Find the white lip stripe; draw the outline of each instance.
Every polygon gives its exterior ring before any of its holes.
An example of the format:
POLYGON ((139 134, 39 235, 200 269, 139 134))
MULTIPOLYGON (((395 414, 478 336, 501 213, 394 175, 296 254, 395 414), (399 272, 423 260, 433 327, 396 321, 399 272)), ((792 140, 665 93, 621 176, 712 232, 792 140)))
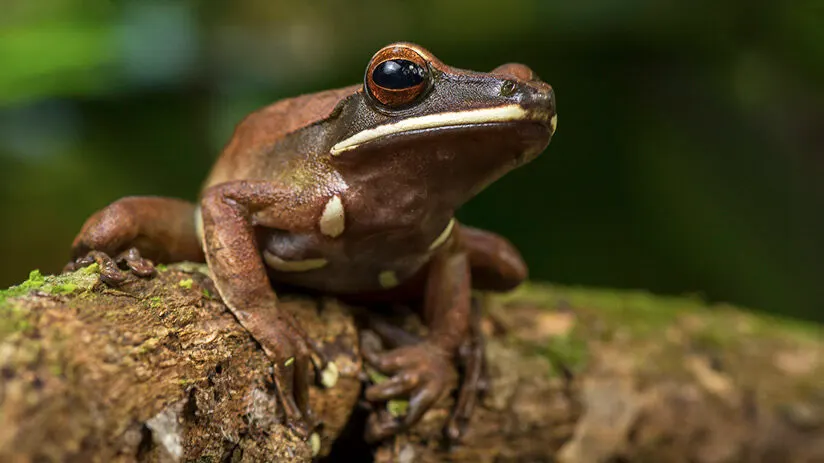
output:
POLYGON ((515 104, 498 107, 445 113, 434 114, 410 118, 359 132, 348 138, 336 144, 331 148, 330 153, 334 155, 356 147, 362 144, 384 136, 414 130, 440 127, 493 122, 501 122, 526 119, 529 113, 520 106, 515 104))
POLYGON ((443 244, 449 237, 451 233, 455 223, 455 219, 453 217, 447 225, 440 235, 431 243, 429 247, 429 252, 437 248, 443 244))

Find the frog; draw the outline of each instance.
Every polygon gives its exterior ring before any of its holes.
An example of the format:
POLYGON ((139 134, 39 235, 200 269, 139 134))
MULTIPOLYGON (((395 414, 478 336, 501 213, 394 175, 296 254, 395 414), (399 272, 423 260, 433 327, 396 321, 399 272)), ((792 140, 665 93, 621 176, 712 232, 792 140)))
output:
MULTIPOLYGON (((334 387, 333 368, 317 341, 308 336, 294 315, 279 308, 278 285, 350 300, 389 303, 416 301, 427 333, 413 342, 384 349, 361 343, 364 360, 388 379, 365 388, 365 398, 372 403, 408 399, 407 413, 399 417, 374 414, 367 423, 369 440, 378 441, 410 428, 447 393, 458 374, 459 358, 478 359, 479 334, 473 292, 509 292, 528 278, 528 266, 514 245, 501 235, 457 222, 456 210, 499 178, 537 158, 547 147, 556 130, 557 118, 554 89, 526 65, 508 62, 486 73, 448 66, 420 44, 396 42, 379 49, 368 62, 362 83, 284 99, 252 112, 239 123, 214 164, 196 201, 155 196, 128 196, 92 214, 73 241, 67 272, 97 262, 104 283, 121 285, 131 273, 143 278, 154 276, 158 264, 186 261, 206 263, 219 296, 240 324, 256 340, 272 365, 272 378, 286 423, 306 438, 316 424, 308 399, 309 387, 325 377, 325 387, 334 387)), ((459 435, 479 391, 480 361, 466 362, 468 379, 461 383, 447 434, 459 435)))

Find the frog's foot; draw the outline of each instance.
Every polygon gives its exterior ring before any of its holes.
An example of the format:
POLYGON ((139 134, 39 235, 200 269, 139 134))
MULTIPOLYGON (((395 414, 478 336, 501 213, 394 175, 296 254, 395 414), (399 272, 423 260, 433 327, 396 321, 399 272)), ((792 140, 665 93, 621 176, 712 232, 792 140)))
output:
POLYGON ((415 344, 402 346, 389 351, 379 352, 375 343, 366 342, 362 343, 362 350, 367 362, 381 372, 392 376, 386 380, 368 387, 365 392, 366 399, 371 402, 385 402, 393 399, 408 398, 409 404, 406 416, 395 418, 384 409, 371 415, 368 420, 365 439, 370 442, 376 442, 410 428, 441 398, 447 394, 457 375, 451 355, 440 347, 427 341, 415 344))
POLYGON ((320 424, 312 412, 309 401, 309 387, 314 383, 319 383, 325 387, 332 387, 337 380, 337 371, 334 364, 329 361, 317 342, 310 338, 292 317, 282 314, 275 320, 259 320, 265 323, 254 323, 249 325, 256 327, 249 332, 263 348, 267 356, 273 363, 273 378, 275 387, 284 415, 284 422, 303 439, 309 438, 311 434, 320 424))
POLYGON ((450 444, 458 444, 462 436, 480 397, 488 391, 489 383, 485 351, 484 337, 480 329, 481 313, 478 299, 473 297, 472 311, 470 325, 470 335, 466 342, 462 345, 459 351, 459 363, 461 367, 461 383, 455 406, 445 429, 446 436, 450 444))
POLYGON ((138 276, 143 277, 149 277, 155 274, 155 269, 154 265, 150 260, 143 258, 137 248, 131 248, 119 254, 116 258, 112 258, 106 252, 92 250, 70 262, 64 267, 63 272, 70 272, 97 263, 100 270, 100 280, 111 286, 118 286, 126 280, 127 275, 121 271, 121 266, 138 276))

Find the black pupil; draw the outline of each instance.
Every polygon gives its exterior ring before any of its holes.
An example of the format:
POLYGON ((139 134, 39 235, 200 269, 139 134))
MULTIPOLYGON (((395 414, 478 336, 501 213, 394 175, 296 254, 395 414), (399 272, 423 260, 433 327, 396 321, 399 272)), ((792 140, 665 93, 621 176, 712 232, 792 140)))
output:
POLYGON ((383 62, 377 66, 373 72, 373 82, 383 88, 398 90, 413 87, 423 82, 426 75, 425 69, 412 61, 401 59, 396 59, 383 62))

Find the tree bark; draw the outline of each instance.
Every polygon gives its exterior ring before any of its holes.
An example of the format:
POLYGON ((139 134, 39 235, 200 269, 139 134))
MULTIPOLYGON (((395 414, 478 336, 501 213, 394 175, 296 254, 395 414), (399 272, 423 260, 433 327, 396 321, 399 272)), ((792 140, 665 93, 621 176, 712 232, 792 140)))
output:
MULTIPOLYGON (((576 463, 605 462, 824 462, 824 342, 819 325, 784 320, 686 298, 661 298, 642 293, 527 285, 512 294, 492 296, 486 300, 482 329, 486 336, 489 386, 458 444, 446 446, 441 433, 453 400, 446 396, 416 427, 395 439, 369 448, 362 440, 365 411, 359 396, 366 378, 358 350, 358 333, 354 314, 365 311, 328 298, 283 294, 283 308, 293 311, 334 362, 339 376, 323 378, 330 387, 313 387, 311 401, 322 426, 306 443, 282 425, 266 356, 219 301, 203 266, 180 264, 161 270, 153 280, 132 279, 116 290, 101 284, 93 268, 55 277, 43 277, 36 273, 24 284, 0 293, 0 461, 310 461, 313 454, 327 461, 428 462, 481 462, 536 461, 576 463)), ((385 405, 395 413, 403 408, 402 401, 385 405)))

